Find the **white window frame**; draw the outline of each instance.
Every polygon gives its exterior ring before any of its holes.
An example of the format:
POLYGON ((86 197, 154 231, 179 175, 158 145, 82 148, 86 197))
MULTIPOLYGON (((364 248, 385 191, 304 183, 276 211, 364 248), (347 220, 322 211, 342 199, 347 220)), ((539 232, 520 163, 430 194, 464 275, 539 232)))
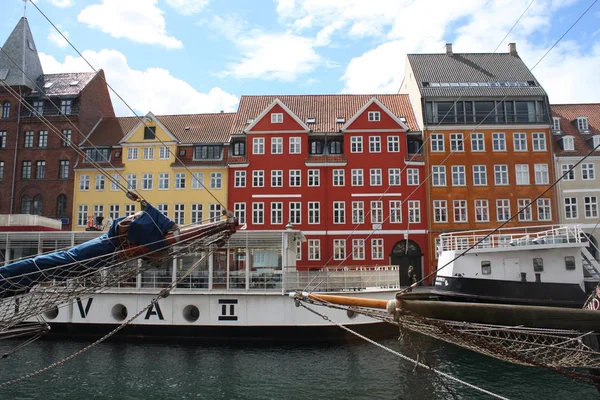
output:
POLYGON ((270 213, 270 221, 271 225, 280 225, 284 223, 283 218, 283 202, 271 202, 270 205, 271 212, 270 213))
POLYGON ((288 206, 289 210, 289 222, 293 224, 294 225, 298 225, 302 224, 302 212, 301 207, 302 203, 300 202, 289 202, 288 206))
POLYGON ((159 173, 158 176, 158 190, 169 190, 170 182, 170 174, 168 173, 159 173))
POLYGON ((252 224, 255 225, 264 225, 265 221, 264 220, 264 202, 253 202, 252 205, 252 224))
POLYGON ((242 188, 246 187, 246 171, 244 170, 235 170, 234 173, 234 187, 237 188, 242 188))
POLYGON ((146 160, 154 160, 154 147, 144 147, 143 150, 143 159, 146 160))
POLYGON ((334 169, 333 172, 333 186, 336 187, 341 187, 345 186, 345 170, 343 169, 334 169))
POLYGON ((371 223, 374 224, 382 224, 383 222, 383 201, 379 200, 374 200, 370 202, 370 207, 371 212, 370 213, 371 223))
POLYGON ((271 118, 271 123, 283 123, 284 117, 283 118, 283 113, 272 113, 270 114, 271 118))
POLYGON ((378 111, 369 111, 368 114, 368 121, 371 122, 378 122, 381 120, 380 117, 380 112, 378 111))
POLYGON ((381 153, 381 137, 379 136, 369 136, 369 153, 381 153))
POLYGON ((334 260, 345 260, 346 258, 346 239, 334 239, 333 242, 334 256, 334 260))
POLYGON ((398 200, 390 200, 389 203, 389 222, 393 224, 398 223, 402 223, 402 201, 398 200))
POLYGON ((283 137, 274 137, 272 138, 271 139, 271 154, 283 154, 283 137))
MULTIPOLYGON (((190 224, 203 224, 203 203, 191 203, 191 217, 190 224)), ((235 208, 237 213, 238 204, 244 204, 244 213, 245 211, 245 203, 234 203, 234 210, 235 208)), ((242 221, 237 214, 234 213, 234 217, 238 218, 238 222, 242 224, 246 220, 242 221)))
POLYGON ((572 136, 563 136, 562 138, 562 142, 563 150, 566 151, 573 151, 575 150, 574 143, 574 137, 572 136))
MULTIPOLYGON (((95 191, 104 191, 105 189, 105 176, 101 174, 96 174, 95 177, 95 183, 94 187, 95 191)), ((127 177, 127 185, 128 189, 137 189, 137 184, 135 188, 130 187, 129 180, 130 175, 136 175, 134 174, 128 174, 127 177)))
POLYGON ((210 175, 210 188, 213 189, 221 189, 223 188, 222 179, 222 173, 220 172, 211 172, 210 175))
POLYGON ((452 177, 452 186, 466 186, 466 170, 464 165, 454 165, 451 167, 452 173, 451 172, 452 177))
POLYGON ((346 223, 345 214, 345 202, 343 201, 334 201, 333 204, 333 224, 339 225, 340 224, 344 224, 346 223))
POLYGON ((565 181, 574 181, 575 179, 575 168, 571 169, 572 168, 574 164, 561 164, 561 179, 565 181))
POLYGON ((467 200, 453 200, 453 221, 456 223, 468 223, 468 205, 467 200))
POLYGON ((532 133, 532 150, 535 152, 543 152, 547 151, 546 136, 547 135, 543 132, 536 132, 532 133))
POLYGON ((420 201, 418 200, 409 200, 408 203, 408 222, 411 223, 420 223, 421 221, 420 205, 420 201))
POLYGON ((169 147, 167 146, 160 146, 159 149, 159 159, 162 160, 166 160, 170 159, 170 154, 169 147))
POLYGON ((584 215, 586 219, 588 218, 592 218, 597 219, 599 214, 598 213, 598 197, 596 196, 584 196, 584 215))
POLYGON ((448 221, 447 206, 447 200, 433 200, 433 217, 434 215, 433 222, 436 223, 447 223, 448 221))
POLYGON ((436 166, 432 166, 432 186, 437 187, 443 187, 447 186, 446 181, 446 166, 442 165, 434 165, 436 166))
POLYGON ((579 116, 581 117, 577 117, 577 125, 578 131, 583 132, 589 130, 589 127, 588 118, 584 116, 579 116))
POLYGON ((321 259, 320 254, 320 239, 309 239, 307 240, 308 252, 308 260, 312 261, 316 261, 321 259))
POLYGON ((518 221, 532 221, 533 219, 533 204, 527 206, 531 201, 531 199, 527 199, 519 198, 517 201, 519 213, 518 216, 518 221))
POLYGON ((127 153, 127 160, 129 161, 133 161, 138 160, 138 148, 136 147, 129 147, 127 153))
POLYGON ((487 166, 485 165, 473 165, 473 185, 476 186, 487 186, 487 166))
POLYGON ((192 189, 196 190, 200 189, 200 190, 205 188, 204 183, 204 173, 202 172, 193 172, 191 177, 192 183, 192 189))
POLYGON ((444 152, 445 150, 444 135, 442 134, 431 134, 431 151, 434 152, 444 152))
POLYGON ((495 165, 494 166, 494 182, 495 186, 508 186, 509 184, 508 164, 497 164, 495 165))
POLYGON ((186 187, 186 183, 187 177, 185 172, 178 172, 176 173, 175 174, 175 189, 180 190, 185 189, 186 187))
POLYGON ((309 201, 308 204, 308 224, 320 224, 320 202, 316 201, 309 201))
POLYGON ((352 223, 355 224, 362 224, 365 222, 364 215, 364 201, 352 201, 352 223))
POLYGON ((540 185, 548 185, 549 183, 549 169, 548 164, 534 164, 535 178, 535 184, 540 185))
POLYGON ((360 136, 351 136, 351 145, 350 152, 353 153, 362 153, 363 151, 363 138, 360 136))
POLYGON ((503 132, 493 132, 492 135, 492 148, 494 152, 506 152, 506 134, 503 132))
POLYGON ((80 175, 79 184, 79 190, 82 191, 89 191, 90 187, 90 175, 85 174, 81 174, 83 175, 80 175))
POLYGON ((475 208, 475 221, 476 223, 483 222, 489 222, 489 201, 486 199, 476 199, 478 200, 474 200, 475 208))
POLYGON ((582 180, 595 180, 595 165, 592 163, 583 163, 582 162, 581 167, 582 180))
POLYGON ((388 136, 387 139, 388 148, 388 152, 393 153, 401 152, 400 151, 400 137, 398 136, 388 136))
POLYGON ((530 183, 530 177, 529 164, 515 164, 515 173, 516 185, 529 185, 530 183), (526 180, 522 179, 526 177, 526 180))
POLYGON ((410 186, 418 186, 420 182, 419 171, 419 169, 415 168, 408 168, 407 171, 407 185, 410 186))
POLYGON ((383 260, 384 258, 384 240, 381 238, 375 238, 371 239, 371 259, 374 260, 383 260))
POLYGON ((547 198, 539 198, 541 199, 537 199, 537 211, 538 221, 551 221, 552 219, 551 199, 547 198))
POLYGON ((527 139, 527 134, 524 132, 517 132, 513 133, 513 143, 514 151, 517 152, 527 152, 528 150, 527 139))
POLYGON ((564 211, 565 219, 577 219, 578 217, 578 206, 577 197, 565 197, 564 200, 564 211))
POLYGON ((289 186, 292 187, 300 187, 302 186, 301 181, 301 170, 289 170, 289 186))
POLYGON ((365 240, 363 239, 352 239, 352 259, 355 260, 364 260, 365 258, 365 240))
POLYGON ((485 141, 484 134, 479 132, 477 133, 472 133, 471 136, 471 151, 474 152, 485 152, 485 141))
POLYGON ((508 221, 509 220, 511 216, 511 212, 510 201, 509 199, 496 199, 496 209, 497 221, 500 222, 508 221))
POLYGON ((252 185, 252 187, 264 187, 264 170, 253 170, 252 185))
POLYGON ((370 169, 370 186, 382 186, 382 169, 378 168, 374 168, 376 169, 370 169))
POLYGON ((301 154, 301 137, 290 137, 289 140, 289 153, 292 154, 301 154))
POLYGON ((254 137, 253 140, 253 155, 264 155, 265 153, 265 138, 263 137, 254 137))
POLYGON ((364 186, 364 180, 363 169, 352 169, 351 172, 352 178, 351 182, 351 186, 364 186))
POLYGON ((283 170, 271 170, 271 187, 283 187, 283 170))
POLYGON ((400 186, 401 184, 401 169, 399 168, 392 168, 388 169, 388 185, 391 186, 400 186))
POLYGON ((452 152, 464 152, 464 137, 463 133, 451 133, 450 136, 450 148, 452 152))
POLYGON ((174 206, 174 216, 173 220, 176 224, 180 225, 184 225, 185 223, 185 204, 183 203, 175 203, 174 206))
POLYGON ((320 185, 320 170, 318 169, 309 169, 307 173, 307 181, 308 187, 319 187, 320 185))

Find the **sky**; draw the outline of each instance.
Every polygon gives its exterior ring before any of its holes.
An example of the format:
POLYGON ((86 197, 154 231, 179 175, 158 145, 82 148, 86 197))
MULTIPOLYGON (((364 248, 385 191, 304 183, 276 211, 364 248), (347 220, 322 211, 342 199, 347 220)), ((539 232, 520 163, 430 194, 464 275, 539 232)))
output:
MULTIPOLYGON (((508 42, 515 42, 519 54, 549 94, 551 104, 600 102, 600 2, 596 3, 560 43, 539 63, 545 53, 594 0, 298 0, 34 0, 36 4, 72 43, 77 52, 64 40, 32 4, 27 4, 26 13, 45 73, 92 71, 77 51, 96 69, 104 69, 109 85, 124 99, 124 103, 112 94, 116 113, 120 116, 136 114, 175 114, 235 111, 241 95, 368 93, 397 93, 403 79, 407 53, 443 53, 445 43, 453 43, 454 53, 485 52, 507 52, 508 42), (502 40, 529 5, 527 11, 506 40, 502 40)), ((21 0, 1 0, 3 7, 0 22, 0 43, 4 42, 23 15, 25 2, 21 0)))

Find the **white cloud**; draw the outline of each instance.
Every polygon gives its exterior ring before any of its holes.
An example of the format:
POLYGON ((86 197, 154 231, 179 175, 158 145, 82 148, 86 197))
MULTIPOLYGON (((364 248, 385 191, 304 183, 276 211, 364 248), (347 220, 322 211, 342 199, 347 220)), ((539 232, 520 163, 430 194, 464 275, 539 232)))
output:
POLYGON ((98 29, 116 38, 126 38, 140 43, 161 45, 166 48, 183 48, 182 42, 166 33, 166 23, 161 9, 157 7, 157 0, 102 0, 102 3, 89 6, 83 9, 78 16, 79 21, 87 24, 92 28, 98 29))
MULTIPOLYGON (((49 29, 48 40, 52 43, 59 47, 66 47, 69 43, 58 33, 54 27, 50 27, 49 29)), ((57 26, 61 31, 63 35, 67 38, 69 38, 69 34, 67 31, 63 30, 61 26, 57 26)))
POLYGON ((190 15, 198 13, 209 3, 209 0, 166 0, 169 5, 178 11, 181 15, 190 15))
POLYGON ((69 7, 73 5, 73 1, 71 0, 49 0, 51 4, 55 6, 60 8, 64 8, 69 7))
MULTIPOLYGON (((161 68, 149 68, 143 71, 130 68, 124 55, 118 51, 105 49, 98 52, 87 50, 81 54, 96 68, 104 70, 107 81, 140 116, 150 111, 156 114, 171 114, 217 112, 222 110, 227 111, 235 111, 239 101, 238 97, 217 87, 210 89, 207 94, 199 92, 186 82, 171 75, 169 71, 161 68)), ((40 52, 40 58, 45 73, 84 72, 91 70, 84 60, 78 57, 67 56, 62 63, 52 56, 40 52)), ((116 114, 120 116, 131 115, 131 111, 111 92, 112 99, 116 114)))

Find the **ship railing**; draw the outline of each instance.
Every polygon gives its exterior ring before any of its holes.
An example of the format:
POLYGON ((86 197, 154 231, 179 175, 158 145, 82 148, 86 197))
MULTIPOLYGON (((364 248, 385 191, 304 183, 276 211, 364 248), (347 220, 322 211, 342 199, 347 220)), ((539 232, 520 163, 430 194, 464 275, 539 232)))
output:
POLYGON ((581 243, 587 240, 578 226, 549 225, 545 226, 522 227, 512 228, 503 228, 491 235, 492 230, 480 230, 444 233, 439 235, 437 249, 438 255, 445 251, 463 251, 473 247, 477 249, 506 248, 506 247, 556 244, 565 243, 581 243))
POLYGON ((284 289, 286 292, 293 291, 316 291, 321 292, 342 291, 358 291, 370 289, 395 288, 400 287, 398 266, 385 266, 381 267, 365 267, 365 269, 355 269, 347 268, 300 271, 284 271, 284 289))

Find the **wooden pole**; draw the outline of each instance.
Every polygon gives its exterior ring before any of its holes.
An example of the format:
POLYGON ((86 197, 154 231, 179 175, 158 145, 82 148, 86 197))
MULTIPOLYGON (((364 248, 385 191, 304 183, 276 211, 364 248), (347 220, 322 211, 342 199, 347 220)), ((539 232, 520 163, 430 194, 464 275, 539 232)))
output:
POLYGON ((385 300, 367 298, 351 297, 345 296, 329 295, 310 293, 303 293, 302 296, 313 300, 318 301, 341 305, 362 307, 382 309, 386 309, 389 301, 385 300))

